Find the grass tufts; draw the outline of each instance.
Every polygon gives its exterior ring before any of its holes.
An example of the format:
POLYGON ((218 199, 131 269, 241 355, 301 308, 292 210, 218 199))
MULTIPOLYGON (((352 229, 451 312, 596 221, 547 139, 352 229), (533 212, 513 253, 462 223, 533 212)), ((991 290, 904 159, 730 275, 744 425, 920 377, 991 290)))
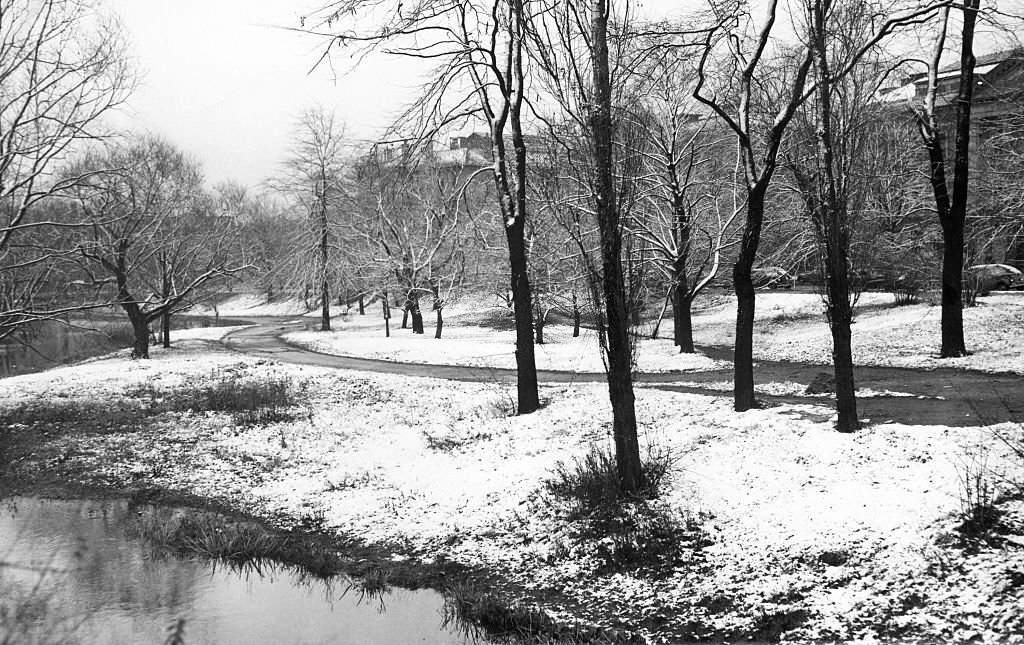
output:
POLYGON ((240 568, 251 568, 259 571, 268 563, 273 562, 296 567, 317 578, 326 579, 342 571, 342 562, 336 552, 315 540, 296 533, 270 530, 255 522, 233 520, 216 513, 183 509, 171 509, 158 507, 139 514, 132 531, 156 549, 187 556, 196 556, 223 561, 240 568))
POLYGON ((215 380, 207 386, 186 390, 176 395, 175 408, 181 410, 229 412, 237 425, 261 425, 275 422, 291 420, 296 416, 288 410, 299 404, 300 394, 288 378, 243 379, 239 374, 230 374, 215 380))
POLYGON ((173 391, 163 391, 147 383, 133 388, 126 393, 129 400, 141 401, 142 405, 151 415, 169 411, 184 412, 219 412, 231 414, 234 424, 245 426, 260 425, 293 420, 296 416, 293 409, 299 405, 304 397, 304 388, 287 378, 266 377, 262 378, 246 378, 236 371, 229 371, 228 375, 216 376, 206 383, 178 388, 173 391))
POLYGON ((444 592, 443 627, 454 629, 473 642, 486 638, 488 642, 545 644, 562 643, 630 643, 639 641, 629 635, 617 634, 579 627, 560 625, 544 612, 535 608, 505 602, 496 594, 481 590, 471 585, 452 585, 444 592))
POLYGON ((153 545, 186 555, 197 555, 212 559, 220 559, 237 562, 259 562, 272 558, 284 548, 286 538, 275 536, 253 523, 227 521, 214 514, 206 513, 177 512, 173 510, 161 509, 140 515, 137 527, 138 534, 153 545))
POLYGON ((492 434, 481 432, 474 432, 472 431, 460 432, 455 429, 448 429, 448 431, 442 434, 434 434, 427 431, 423 431, 424 440, 428 449, 440 452, 453 452, 461 449, 474 443, 491 439, 492 434))

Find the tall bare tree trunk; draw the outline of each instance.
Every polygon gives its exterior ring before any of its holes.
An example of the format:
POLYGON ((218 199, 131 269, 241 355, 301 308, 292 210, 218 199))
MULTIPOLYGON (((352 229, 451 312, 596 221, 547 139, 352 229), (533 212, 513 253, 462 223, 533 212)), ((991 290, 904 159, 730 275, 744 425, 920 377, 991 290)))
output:
POLYGON ((162 344, 164 348, 170 348, 171 346, 170 336, 171 324, 171 314, 166 309, 161 316, 161 330, 162 344))
POLYGON ((131 294, 128 287, 127 250, 127 242, 123 240, 118 244, 118 250, 113 266, 109 267, 114 275, 117 287, 117 299, 118 303, 126 313, 133 328, 133 345, 131 355, 131 359, 148 359, 150 335, 149 321, 138 302, 131 294))
POLYGON ((650 337, 653 341, 659 337, 660 328, 669 305, 671 303, 673 295, 673 291, 671 288, 663 301, 662 306, 656 319, 650 334, 650 337))
POLYGON ((923 143, 928 153, 929 175, 943 237, 941 328, 941 342, 940 355, 944 357, 957 357, 967 355, 963 329, 962 292, 966 212, 967 204, 970 137, 970 116, 973 97, 975 58, 973 52, 974 31, 980 0, 965 0, 962 11, 964 15, 961 43, 961 70, 956 102, 956 129, 952 196, 949 191, 945 167, 945 155, 942 142, 942 131, 935 112, 939 81, 938 70, 944 49, 949 7, 944 8, 941 14, 940 32, 930 62, 928 87, 922 111, 917 114, 918 124, 923 143))
POLYGON ((119 301, 129 318, 133 331, 133 343, 131 355, 131 359, 149 359, 150 329, 148 320, 138 304, 126 292, 119 296, 119 301))
POLYGON ((130 316, 133 329, 133 346, 131 354, 132 359, 149 359, 149 351, 150 329, 145 317, 140 314, 134 317, 130 316))
MULTIPOLYGON (((168 259, 165 253, 160 253, 161 277, 161 294, 166 304, 171 295, 172 283, 168 268, 168 259)), ((162 344, 164 348, 171 348, 170 335, 170 321, 171 315, 169 309, 165 308, 161 316, 161 332, 162 344)))
POLYGON ((963 18, 961 45, 961 69, 956 106, 956 135, 952 199, 945 218, 940 210, 940 218, 943 234, 942 311, 941 331, 942 337, 941 357, 957 357, 967 355, 963 325, 962 294, 965 230, 968 190, 970 139, 970 124, 974 85, 974 71, 976 60, 973 51, 974 34, 980 0, 965 0, 963 7, 963 18))
POLYGON ((629 332, 629 311, 621 259, 622 235, 616 201, 613 167, 613 126, 611 110, 611 85, 607 36, 608 0, 591 0, 591 50, 593 69, 593 92, 590 119, 594 158, 594 196, 601 241, 603 281, 607 321, 608 385, 613 414, 613 437, 615 445, 617 471, 621 492, 628 495, 636 494, 643 484, 637 434, 629 332))
POLYGON ((833 342, 833 358, 836 387, 837 415, 837 431, 852 432, 860 428, 857 410, 853 369, 851 339, 852 309, 850 303, 848 251, 849 245, 847 205, 837 186, 833 148, 832 107, 832 82, 828 58, 826 27, 826 21, 830 8, 830 0, 817 0, 811 4, 811 24, 817 82, 816 91, 816 129, 818 165, 816 199, 810 200, 818 206, 812 209, 816 232, 823 249, 826 286, 826 310, 833 342))
POLYGON ((419 304, 419 295, 415 294, 410 296, 409 305, 409 311, 411 316, 412 330, 414 334, 421 334, 425 333, 422 313, 419 304))
MULTIPOLYGON (((320 245, 321 283, 321 300, 322 304, 321 317, 321 331, 331 331, 330 310, 330 297, 328 264, 329 260, 328 220, 326 198, 321 195, 321 228, 320 245)), ((326 179, 323 183, 326 187, 326 179)))
POLYGON ((751 273, 758 249, 764 213, 766 182, 757 182, 748 192, 747 216, 744 228, 738 257, 733 269, 733 281, 737 299, 737 310, 734 358, 734 410, 744 411, 758 407, 754 389, 753 366, 753 332, 756 298, 751 273))
POLYGON ((693 340, 692 319, 691 307, 692 303, 692 298, 685 286, 676 286, 672 294, 673 316, 673 332, 674 344, 679 347, 680 353, 696 353, 693 340))
POLYGON ((580 333, 581 321, 582 313, 575 290, 572 291, 572 305, 573 327, 573 333, 572 335, 574 338, 579 337, 580 333))
POLYGON ((673 272, 674 282, 672 303, 674 324, 673 329, 674 344, 680 348, 680 353, 695 353, 692 330, 691 307, 693 297, 688 284, 687 269, 690 241, 690 225, 689 216, 683 195, 677 190, 673 200, 674 219, 673 224, 673 233, 677 249, 673 264, 673 272))
POLYGON ((515 181, 514 192, 509 185, 505 157, 504 131, 506 115, 498 116, 492 123, 492 143, 495 167, 494 177, 505 218, 505 231, 509 255, 511 287, 516 334, 517 392, 517 414, 530 414, 540 408, 533 333, 532 295, 528 275, 527 251, 525 241, 525 223, 527 215, 527 155, 521 120, 521 110, 524 97, 524 73, 522 61, 522 51, 525 34, 525 11, 522 0, 512 0, 512 15, 514 23, 510 29, 510 59, 507 79, 510 85, 507 116, 514 150, 514 165, 515 181))

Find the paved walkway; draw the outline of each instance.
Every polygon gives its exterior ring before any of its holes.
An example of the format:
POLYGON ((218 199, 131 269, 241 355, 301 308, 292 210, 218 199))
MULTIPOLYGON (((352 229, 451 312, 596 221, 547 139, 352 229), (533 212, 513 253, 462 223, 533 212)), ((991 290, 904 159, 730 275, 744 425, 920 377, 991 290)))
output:
MULTIPOLYGON (((1024 423, 1024 376, 949 369, 924 370, 880 367, 856 367, 855 377, 859 389, 906 394, 913 396, 858 396, 858 414, 872 423, 895 422, 914 425, 976 426, 1005 422, 1024 423)), ((318 321, 294 317, 248 318, 255 326, 229 333, 222 341, 227 347, 251 355, 264 356, 289 363, 472 382, 515 383, 515 369, 407 363, 331 355, 311 351, 287 343, 280 338, 281 334, 315 327, 318 321)), ((732 380, 732 368, 706 371, 636 374, 638 386, 732 398, 732 392, 707 388, 707 384, 732 380)), ((755 380, 760 383, 787 381, 808 385, 820 372, 831 372, 831 366, 758 360, 755 366, 755 380)), ((538 370, 538 380, 545 383, 604 382, 606 374, 538 370)), ((822 405, 823 397, 758 395, 766 403, 800 403, 822 405)), ((715 359, 731 360, 730 348, 701 348, 715 359)), ((831 415, 819 409, 806 414, 812 418, 825 420, 831 415)))

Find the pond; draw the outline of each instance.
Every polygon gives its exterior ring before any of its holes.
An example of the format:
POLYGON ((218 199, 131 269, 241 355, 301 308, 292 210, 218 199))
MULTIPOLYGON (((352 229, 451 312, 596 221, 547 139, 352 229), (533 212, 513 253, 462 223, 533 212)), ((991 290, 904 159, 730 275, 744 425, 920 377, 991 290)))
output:
POLYGON ((376 598, 363 597, 340 577, 326 583, 273 564, 243 571, 209 561, 157 554, 132 533, 131 525, 141 513, 154 512, 154 508, 134 506, 125 501, 76 501, 15 497, 0 501, 0 643, 102 643, 106 645, 162 644, 169 641, 169 629, 183 619, 183 644, 345 644, 472 643, 442 622, 443 597, 436 592, 393 589, 376 598))
MULTIPOLYGON (((0 378, 39 371, 111 352, 118 349, 130 347, 132 342, 132 329, 124 317, 112 317, 104 316, 86 320, 77 320, 71 325, 55 321, 40 321, 26 326, 17 338, 0 341, 0 378)), ((244 324, 240 321, 206 316, 179 315, 172 318, 172 329, 187 329, 199 327, 224 326, 244 324)))

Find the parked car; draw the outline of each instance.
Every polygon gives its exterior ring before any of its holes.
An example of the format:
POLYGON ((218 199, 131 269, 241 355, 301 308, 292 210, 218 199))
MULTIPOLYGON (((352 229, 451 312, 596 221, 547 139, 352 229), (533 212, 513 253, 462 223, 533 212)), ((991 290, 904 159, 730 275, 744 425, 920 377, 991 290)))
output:
POLYGON ((1024 273, 1014 267, 1008 265, 995 263, 970 266, 965 272, 965 278, 979 294, 985 294, 993 290, 1024 289, 1024 273))
POLYGON ((752 269, 751 274, 754 286, 758 288, 793 288, 796 280, 795 276, 780 267, 763 267, 752 269))

